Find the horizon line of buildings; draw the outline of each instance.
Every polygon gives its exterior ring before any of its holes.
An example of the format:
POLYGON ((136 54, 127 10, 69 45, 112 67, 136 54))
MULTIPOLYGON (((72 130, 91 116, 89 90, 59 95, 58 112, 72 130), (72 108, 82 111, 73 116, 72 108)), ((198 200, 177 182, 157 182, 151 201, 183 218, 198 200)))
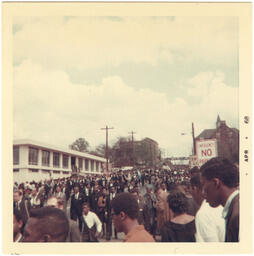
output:
MULTIPOLYGON (((74 174, 84 175, 87 174, 105 174, 106 158, 69 149, 65 149, 29 139, 24 139, 22 140, 14 140, 13 147, 13 172, 14 182, 32 181, 33 180, 38 181, 53 178, 53 179, 65 177, 69 177, 74 174)), ((206 129, 199 134, 195 139, 195 143, 201 140, 216 140, 218 156, 224 157, 234 162, 239 162, 239 130, 235 128, 231 128, 226 125, 226 121, 220 119, 219 115, 218 115, 215 129, 206 129)), ((158 143, 154 139, 146 138, 140 141, 134 141, 136 163, 145 164, 152 166, 157 166, 161 161, 169 161, 174 165, 189 165, 191 168, 191 157, 169 157, 162 159, 161 157, 158 143), (141 158, 144 154, 147 150, 145 159, 141 158), (145 148, 141 145, 145 143, 145 148)), ((132 143, 130 140, 125 143, 132 143)))

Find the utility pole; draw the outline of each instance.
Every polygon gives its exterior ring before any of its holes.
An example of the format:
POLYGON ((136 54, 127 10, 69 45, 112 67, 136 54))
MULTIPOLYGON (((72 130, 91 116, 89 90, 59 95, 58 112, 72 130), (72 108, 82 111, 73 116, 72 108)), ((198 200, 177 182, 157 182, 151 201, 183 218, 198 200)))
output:
POLYGON ((131 134, 132 134, 132 164, 134 168, 134 136, 133 135, 137 132, 132 131, 128 133, 131 134))
POLYGON ((196 155, 196 150, 195 143, 195 139, 194 128, 194 124, 192 121, 192 131, 193 145, 193 154, 196 155))
POLYGON ((109 128, 107 125, 106 128, 101 128, 101 130, 106 130, 106 147, 105 151, 106 163, 106 172, 108 172, 108 130, 111 129, 115 129, 113 127, 109 128))

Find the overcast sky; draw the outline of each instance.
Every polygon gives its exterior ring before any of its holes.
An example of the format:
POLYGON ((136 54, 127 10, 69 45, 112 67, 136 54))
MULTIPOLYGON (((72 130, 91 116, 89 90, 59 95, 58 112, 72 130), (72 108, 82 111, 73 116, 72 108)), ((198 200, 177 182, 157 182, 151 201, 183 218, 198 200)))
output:
POLYGON ((129 131, 135 131, 135 140, 149 137, 157 141, 168 156, 187 156, 191 154, 192 144, 191 125, 194 121, 196 137, 204 129, 213 129, 218 115, 231 127, 238 128, 238 19, 234 17, 16 17, 13 21, 14 106, 14 139, 27 138, 66 148, 77 138, 83 137, 88 141, 92 148, 105 141, 105 132, 100 129, 106 125, 115 129, 109 131, 109 140, 112 144, 118 136, 130 136, 129 131))

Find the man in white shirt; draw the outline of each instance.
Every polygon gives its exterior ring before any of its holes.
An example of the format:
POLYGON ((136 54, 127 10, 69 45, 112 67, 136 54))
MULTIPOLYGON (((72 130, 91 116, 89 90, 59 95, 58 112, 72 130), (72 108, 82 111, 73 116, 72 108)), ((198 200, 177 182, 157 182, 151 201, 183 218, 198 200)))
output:
POLYGON ((38 190, 35 186, 34 188, 33 186, 30 200, 31 207, 34 208, 40 208, 41 204, 41 201, 39 197, 38 190))
POLYGON ((84 203, 83 205, 82 212, 82 241, 85 242, 98 242, 98 237, 102 230, 102 224, 100 220, 96 214, 94 212, 90 211, 90 207, 88 203, 84 203))
POLYGON ((239 189, 238 191, 239 183, 239 169, 237 165, 224 158, 218 157, 211 159, 204 164, 200 169, 202 174, 201 178, 203 189, 204 197, 211 207, 216 207, 221 204, 224 207, 223 212, 223 216, 226 222, 226 227, 225 242, 239 242, 239 189))
POLYGON ((208 203, 204 199, 202 192, 201 177, 200 173, 197 173, 191 178, 190 183, 191 184, 190 188, 190 192, 193 198, 199 207, 195 217, 196 233, 196 242, 224 242, 225 238, 225 222, 222 217, 222 213, 223 207, 219 206, 215 208, 210 207, 208 203))

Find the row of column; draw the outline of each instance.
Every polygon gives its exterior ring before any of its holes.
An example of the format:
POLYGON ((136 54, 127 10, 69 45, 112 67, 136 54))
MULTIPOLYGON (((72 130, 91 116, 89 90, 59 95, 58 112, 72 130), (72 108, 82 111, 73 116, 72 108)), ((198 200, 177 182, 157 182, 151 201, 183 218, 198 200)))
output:
MULTIPOLYGON (((42 165, 42 153, 43 149, 39 148, 38 149, 38 164, 36 165, 29 165, 29 146, 25 146, 21 145, 19 149, 19 163, 20 167, 30 166, 29 167, 29 168, 36 167, 42 169, 48 169, 48 168, 57 170, 60 169, 68 171, 72 171, 71 155, 59 152, 59 166, 53 166, 53 159, 54 151, 48 150, 44 150, 50 152, 50 154, 49 165, 42 165), (63 167, 63 155, 69 156, 68 157, 68 167, 66 168, 63 167)), ((75 157, 75 164, 79 169, 79 159, 82 159, 82 169, 79 170, 82 172, 102 172, 102 162, 96 160, 83 158, 84 157, 72 156, 75 157), (92 160, 93 162, 93 171, 92 168, 92 160), (86 160, 87 162, 87 169, 86 166, 86 160), (98 166, 97 168, 95 167, 98 166)), ((32 147, 35 148, 37 147, 32 147)))

